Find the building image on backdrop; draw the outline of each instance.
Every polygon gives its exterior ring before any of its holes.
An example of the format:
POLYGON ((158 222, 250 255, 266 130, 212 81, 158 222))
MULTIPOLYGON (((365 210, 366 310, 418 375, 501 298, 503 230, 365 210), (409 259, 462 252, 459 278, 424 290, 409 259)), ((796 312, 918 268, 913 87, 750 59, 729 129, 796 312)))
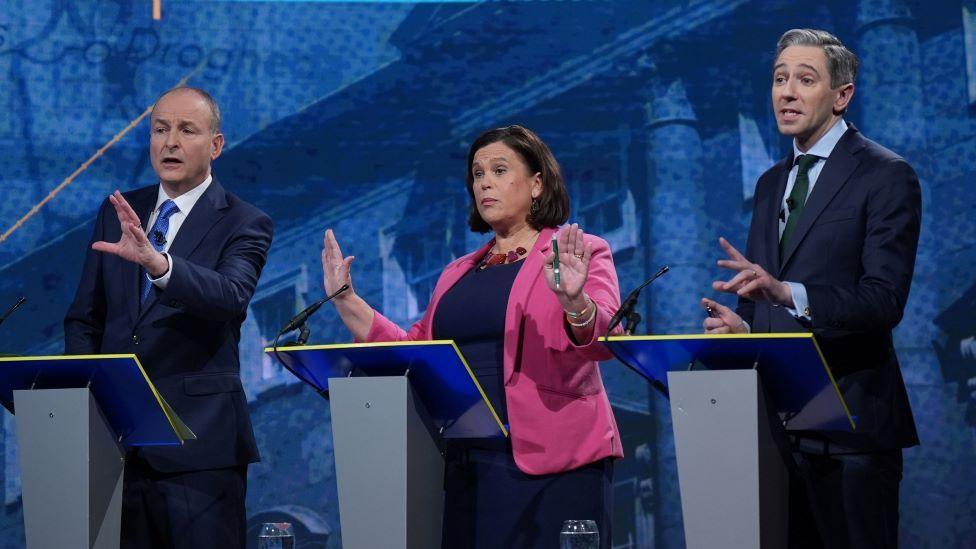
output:
MULTIPOLYGON (((667 263, 673 271, 642 293, 640 334, 701 333, 701 295, 732 302, 711 292, 711 282, 725 276, 715 264, 720 234, 744 247, 757 177, 791 151, 791 141, 779 135, 770 109, 770 78, 776 39, 789 27, 823 27, 844 40, 862 59, 855 97, 845 119, 910 162, 922 181, 923 223, 911 296, 894 338, 922 444, 905 452, 900 539, 905 547, 967 547, 976 535, 976 357, 965 349, 976 333, 976 195, 970 191, 976 147, 976 1, 841 0, 812 3, 801 14, 792 1, 718 0, 643 2, 404 3, 195 0, 163 0, 163 19, 153 21, 151 0, 9 0, 0 6, 0 155, 8 161, 0 174, 0 231, 11 227, 60 182, 181 78, 210 91, 222 106, 227 144, 213 170, 223 183, 275 219, 275 240, 241 333, 241 370, 262 461, 250 467, 247 499, 249 540, 263 521, 288 520, 304 547, 341 547, 329 404, 262 352, 293 314, 323 296, 320 254, 323 230, 332 227, 356 262, 356 291, 402 327, 420 318, 443 266, 486 241, 468 229, 465 165, 468 144, 485 129, 510 124, 529 126, 545 140, 561 163, 574 208, 569 219, 609 241, 624 294, 667 263)), ((147 157, 148 123, 142 121, 0 245, 0 308, 24 294, 27 304, 0 328, 0 354, 61 354, 63 314, 72 298, 97 207, 115 188, 124 191, 155 183, 147 157)), ((614 466, 614 548, 679 548, 684 542, 669 404, 641 378, 614 360, 600 366, 627 455, 614 466)), ((23 522, 14 418, 6 413, 0 428, 0 548, 23 547, 23 522)), ((328 306, 310 320, 311 343, 347 342, 350 335, 328 306)))

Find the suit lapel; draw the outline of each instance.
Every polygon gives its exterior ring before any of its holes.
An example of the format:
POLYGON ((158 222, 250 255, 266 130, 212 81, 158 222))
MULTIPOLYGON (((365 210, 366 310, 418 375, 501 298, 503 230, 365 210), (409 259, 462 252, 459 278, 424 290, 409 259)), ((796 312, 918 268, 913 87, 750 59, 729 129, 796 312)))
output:
POLYGON ((782 167, 776 181, 776 191, 766 207, 766 211, 761 212, 761 220, 769 224, 764 229, 765 252, 770 264, 770 272, 779 272, 780 265, 779 246, 779 218, 783 202, 783 198, 793 163, 792 153, 782 167))
MULTIPOLYGON (((172 256, 188 259, 214 225, 219 222, 225 214, 227 205, 226 193, 215 178, 205 192, 198 200, 181 226, 168 251, 172 256)), ((158 301, 157 292, 152 292, 146 303, 141 308, 137 321, 141 320, 146 314, 158 301)))
POLYGON ((852 125, 837 144, 827 160, 805 205, 792 235, 788 246, 784 251, 779 270, 780 276, 799 246, 817 219, 823 212, 832 199, 847 182, 859 163, 854 154, 859 150, 859 136, 856 129, 852 125))
POLYGON ((550 250, 552 237, 555 230, 550 228, 545 228, 540 233, 532 250, 526 258, 515 279, 509 297, 506 312, 504 343, 504 384, 508 383, 514 374, 516 358, 521 343, 521 332, 520 325, 529 301, 530 294, 537 280, 541 276, 546 256, 550 250))
MULTIPOLYGON (((137 321, 140 312, 141 300, 141 285, 144 274, 142 269, 138 264, 128 261, 122 261, 122 281, 124 295, 129 296, 127 300, 130 318, 133 324, 137 321)), ((150 187, 151 192, 147 191, 127 198, 131 206, 139 217, 144 232, 148 233, 149 228, 147 225, 158 198, 159 186, 150 187)))

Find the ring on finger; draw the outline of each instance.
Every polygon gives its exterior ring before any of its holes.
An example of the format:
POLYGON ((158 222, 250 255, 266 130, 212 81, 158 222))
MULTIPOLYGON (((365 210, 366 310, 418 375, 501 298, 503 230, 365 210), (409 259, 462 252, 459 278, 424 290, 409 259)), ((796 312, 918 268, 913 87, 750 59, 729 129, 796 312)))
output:
POLYGON ((575 253, 573 254, 577 259, 582 260, 584 256, 584 254, 583 253, 575 253))
POLYGON ((757 278, 758 276, 758 274, 756 270, 752 269, 750 269, 750 271, 752 275, 751 277, 753 278, 757 278))

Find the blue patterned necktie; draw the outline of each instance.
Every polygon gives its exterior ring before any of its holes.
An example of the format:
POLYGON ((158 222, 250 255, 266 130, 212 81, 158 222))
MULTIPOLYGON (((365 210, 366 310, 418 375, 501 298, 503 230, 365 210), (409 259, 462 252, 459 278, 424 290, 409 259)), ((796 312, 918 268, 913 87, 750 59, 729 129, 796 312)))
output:
MULTIPOLYGON (((178 207, 172 199, 168 199, 161 204, 158 217, 147 235, 149 241, 155 250, 159 252, 163 250, 166 243, 166 238, 169 228, 169 218, 175 213, 179 211, 178 207)), ((153 285, 151 281, 149 273, 142 269, 143 275, 141 289, 141 303, 145 303, 150 295, 153 285)))

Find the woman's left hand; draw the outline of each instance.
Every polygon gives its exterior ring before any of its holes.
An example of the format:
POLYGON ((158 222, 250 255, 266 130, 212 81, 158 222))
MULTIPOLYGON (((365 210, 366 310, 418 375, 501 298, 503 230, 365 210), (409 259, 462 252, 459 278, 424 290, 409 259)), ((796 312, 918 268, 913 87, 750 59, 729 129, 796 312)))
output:
POLYGON ((548 286, 556 295, 564 309, 574 311, 581 309, 585 306, 585 299, 583 295, 583 288, 587 279, 592 250, 592 245, 584 244, 583 231, 574 223, 559 230, 556 238, 559 255, 558 259, 560 280, 558 288, 555 283, 555 255, 552 250, 546 255, 545 274, 548 286))

